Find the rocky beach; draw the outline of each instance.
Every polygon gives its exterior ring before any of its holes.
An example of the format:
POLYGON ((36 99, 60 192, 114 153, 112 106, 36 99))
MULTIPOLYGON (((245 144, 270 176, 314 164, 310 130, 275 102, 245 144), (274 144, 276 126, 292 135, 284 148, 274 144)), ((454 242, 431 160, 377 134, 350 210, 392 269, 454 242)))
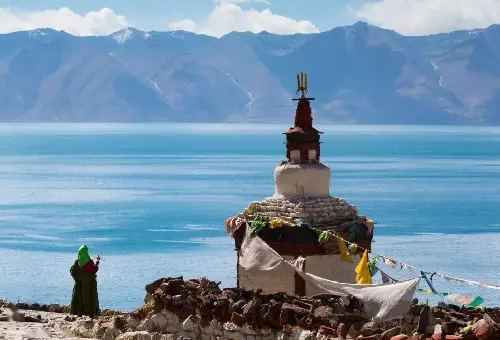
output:
POLYGON ((363 317, 363 302, 355 298, 325 294, 308 297, 301 297, 285 293, 265 294, 259 291, 248 291, 236 288, 221 289, 218 282, 210 281, 204 278, 187 280, 178 277, 159 279, 145 287, 146 292, 144 305, 130 313, 108 310, 103 310, 100 318, 76 317, 68 314, 68 307, 62 306, 1 302, 0 315, 0 339, 59 339, 82 338, 110 340, 254 340, 289 339, 310 340, 314 339, 363 340, 418 340, 422 339, 443 340, 490 340, 500 339, 500 308, 473 308, 441 303, 437 306, 421 304, 414 300, 407 314, 397 319, 376 324, 363 317))

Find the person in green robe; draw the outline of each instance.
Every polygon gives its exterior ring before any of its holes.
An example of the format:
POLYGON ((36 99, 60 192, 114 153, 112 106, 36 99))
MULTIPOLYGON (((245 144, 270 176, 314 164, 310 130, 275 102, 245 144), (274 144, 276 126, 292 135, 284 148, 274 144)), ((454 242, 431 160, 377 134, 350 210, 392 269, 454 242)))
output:
POLYGON ((99 255, 95 264, 89 255, 88 248, 86 245, 82 245, 79 250, 77 259, 71 267, 70 272, 74 280, 74 285, 71 303, 71 314, 80 316, 85 315, 89 316, 92 318, 100 314, 99 306, 96 275, 98 270, 100 260, 99 255))

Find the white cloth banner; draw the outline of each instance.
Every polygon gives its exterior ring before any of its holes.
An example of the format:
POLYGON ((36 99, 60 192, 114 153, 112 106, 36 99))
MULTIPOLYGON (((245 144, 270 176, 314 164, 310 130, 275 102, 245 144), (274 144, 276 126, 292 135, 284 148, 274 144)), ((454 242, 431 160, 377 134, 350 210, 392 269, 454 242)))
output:
POLYGON ((288 262, 277 253, 258 236, 250 237, 250 228, 247 224, 246 234, 241 247, 239 262, 240 267, 249 275, 267 272, 266 275, 271 277, 288 269, 292 269, 300 275, 308 284, 307 296, 326 293, 343 296, 353 295, 364 303, 364 316, 376 322, 391 320, 402 316, 408 312, 416 289, 420 280, 420 277, 396 283, 381 285, 364 285, 341 283, 325 279, 308 273, 302 270, 299 264, 303 262, 303 258, 288 262))

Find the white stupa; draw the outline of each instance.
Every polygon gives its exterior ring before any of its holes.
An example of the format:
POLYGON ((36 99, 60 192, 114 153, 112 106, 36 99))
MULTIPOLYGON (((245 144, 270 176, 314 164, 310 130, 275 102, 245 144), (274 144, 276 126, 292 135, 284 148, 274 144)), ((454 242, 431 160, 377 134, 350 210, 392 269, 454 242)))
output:
MULTIPOLYGON (((286 152, 287 160, 280 163, 274 170, 275 188, 273 196, 252 203, 239 215, 226 220, 226 230, 234 237, 237 251, 239 251, 246 224, 244 221, 261 220, 270 226, 258 234, 268 245, 285 258, 291 260, 299 256, 306 257, 306 271, 317 276, 340 282, 355 283, 354 269, 357 261, 350 263, 341 261, 338 251, 329 249, 318 242, 317 233, 321 230, 335 230, 336 234, 346 236, 353 225, 359 224, 371 233, 373 229, 373 221, 359 216, 356 208, 341 198, 332 197, 329 190, 331 174, 330 168, 320 162, 320 132, 313 127, 310 103, 315 98, 307 98, 307 75, 301 74, 297 76, 299 97, 295 118, 295 124, 286 133, 286 152)), ((300 276, 291 269, 278 278, 266 276, 266 272, 258 273, 247 273, 238 266, 238 286, 247 289, 262 289, 268 292, 280 291, 305 295, 308 289, 300 276)), ((367 234, 366 240, 359 245, 370 250, 372 236, 367 234)))

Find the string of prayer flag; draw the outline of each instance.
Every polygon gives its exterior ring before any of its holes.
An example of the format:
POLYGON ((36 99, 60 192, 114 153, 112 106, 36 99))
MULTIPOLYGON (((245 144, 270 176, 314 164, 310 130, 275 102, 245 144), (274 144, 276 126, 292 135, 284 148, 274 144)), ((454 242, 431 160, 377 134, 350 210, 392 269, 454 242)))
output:
MULTIPOLYGON (((482 282, 458 278, 435 272, 431 275, 435 275, 440 277, 447 281, 453 281, 458 282, 490 289, 500 290, 500 286, 482 282)), ((399 263, 401 269, 406 268, 414 271, 421 270, 416 267, 393 259, 380 254, 375 256, 382 259, 385 264, 395 269, 399 263)), ((350 246, 356 243, 354 243, 347 241, 339 236, 334 232, 327 231, 321 234, 331 233, 338 239, 343 241, 350 246)), ((368 250, 358 245, 357 245, 358 248, 365 251, 368 250)), ((370 273, 372 273, 374 269, 370 269, 370 273)), ((426 273, 431 274, 430 272, 424 272, 426 273)))
MULTIPOLYGON (((430 289, 418 289, 418 291, 431 295, 436 295, 444 297, 449 300, 470 307, 476 308, 480 306, 484 302, 484 298, 477 296, 473 298, 457 294, 441 293, 437 292, 434 288, 430 280, 429 280, 424 272, 421 272, 422 277, 424 278, 430 289)), ((381 273, 382 278, 382 282, 385 284, 395 283, 399 282, 399 281, 391 277, 380 269, 379 270, 381 273)))

